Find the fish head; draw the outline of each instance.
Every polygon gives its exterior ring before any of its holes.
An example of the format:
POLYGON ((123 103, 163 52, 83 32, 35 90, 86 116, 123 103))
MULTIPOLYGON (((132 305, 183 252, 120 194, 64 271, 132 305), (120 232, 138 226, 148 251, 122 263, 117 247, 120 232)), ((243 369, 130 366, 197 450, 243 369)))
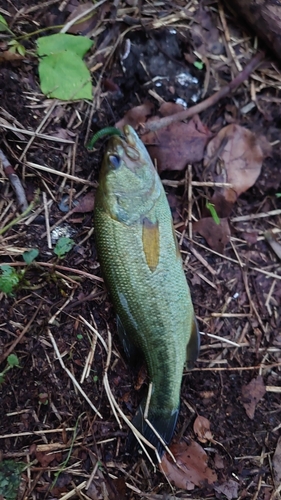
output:
POLYGON ((126 125, 123 130, 123 136, 112 136, 108 143, 104 157, 100 174, 99 196, 107 213, 114 219, 124 223, 130 224, 142 218, 144 214, 152 208, 156 200, 160 195, 162 187, 160 180, 149 155, 144 145, 136 133, 131 126, 126 125))

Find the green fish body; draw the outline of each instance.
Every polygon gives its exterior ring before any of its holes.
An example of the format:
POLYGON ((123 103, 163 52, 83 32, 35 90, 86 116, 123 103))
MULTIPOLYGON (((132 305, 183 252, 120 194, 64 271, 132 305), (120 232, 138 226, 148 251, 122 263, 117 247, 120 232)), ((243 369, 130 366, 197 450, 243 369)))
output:
MULTIPOLYGON (((179 409, 181 380, 185 363, 191 366, 197 357, 199 349, 199 337, 188 285, 185 276, 175 234, 170 210, 161 181, 141 140, 130 126, 124 126, 123 137, 114 136, 110 139, 101 169, 99 187, 96 194, 94 217, 97 250, 102 272, 118 318, 118 330, 127 353, 132 353, 132 347, 141 351, 145 359, 152 388, 151 396, 148 405, 148 420, 165 442, 169 444, 175 428, 179 409)), ((144 401, 132 422, 158 450, 161 456, 163 448, 156 434, 144 420, 144 401)))

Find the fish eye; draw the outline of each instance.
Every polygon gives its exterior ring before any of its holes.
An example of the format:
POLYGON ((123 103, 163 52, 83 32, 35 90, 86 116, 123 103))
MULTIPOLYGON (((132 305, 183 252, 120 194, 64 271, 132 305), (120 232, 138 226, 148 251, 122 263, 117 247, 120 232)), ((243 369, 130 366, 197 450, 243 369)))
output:
POLYGON ((109 158, 110 165, 113 169, 117 169, 119 168, 121 164, 121 160, 119 156, 117 155, 109 155, 108 160, 109 158))

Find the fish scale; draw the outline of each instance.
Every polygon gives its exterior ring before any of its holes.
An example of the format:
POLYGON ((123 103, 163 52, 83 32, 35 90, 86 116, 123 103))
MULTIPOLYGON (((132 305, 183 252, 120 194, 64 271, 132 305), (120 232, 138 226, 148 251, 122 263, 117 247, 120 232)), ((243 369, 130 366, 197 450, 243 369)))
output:
MULTIPOLYGON (((96 196, 94 219, 97 251, 103 275, 115 309, 130 342, 142 351, 152 385, 152 392, 149 404, 148 418, 157 431, 167 443, 171 440, 178 414, 182 376, 187 354, 190 361, 194 361, 198 355, 199 340, 189 288, 184 273, 181 258, 173 230, 171 213, 161 181, 143 144, 131 127, 127 126, 124 131, 125 138, 114 137, 110 140, 101 171, 99 187, 96 196), (138 158, 133 160, 130 155, 131 146, 138 152, 138 158)), ((143 413, 145 402, 144 401, 133 422, 156 447, 161 455, 163 449, 159 440, 143 420, 143 413)))

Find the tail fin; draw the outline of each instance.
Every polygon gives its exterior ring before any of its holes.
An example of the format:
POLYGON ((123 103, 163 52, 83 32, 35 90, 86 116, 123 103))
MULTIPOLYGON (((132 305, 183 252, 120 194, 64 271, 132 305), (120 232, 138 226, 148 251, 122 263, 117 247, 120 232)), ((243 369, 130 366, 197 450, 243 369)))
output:
MULTIPOLYGON (((169 415, 165 415, 164 412, 155 413, 150 410, 148 416, 149 425, 144 418, 144 406, 142 403, 138 409, 136 414, 132 421, 132 423, 137 429, 157 450, 161 459, 165 450, 163 445, 157 435, 158 434, 167 446, 170 442, 174 433, 175 427, 177 422, 179 410, 177 409, 173 410, 169 415)), ((137 441, 131 430, 127 443, 127 448, 130 453, 136 447, 137 441)), ((147 451, 151 454, 152 450, 146 447, 147 451)))

